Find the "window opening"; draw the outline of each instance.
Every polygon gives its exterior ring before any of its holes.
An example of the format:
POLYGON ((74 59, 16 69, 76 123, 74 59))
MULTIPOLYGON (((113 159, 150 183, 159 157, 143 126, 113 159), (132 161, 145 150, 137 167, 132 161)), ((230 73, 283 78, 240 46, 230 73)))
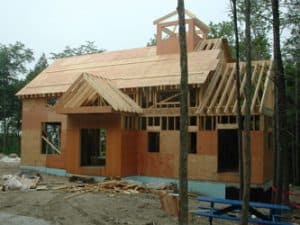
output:
POLYGON ((61 149, 61 123, 53 122, 49 122, 45 123, 42 123, 42 137, 41 135, 42 143, 42 154, 60 154, 61 152, 60 147, 61 149))
POLYGON ((148 135, 148 152, 159 152, 160 150, 160 133, 158 132, 149 132, 148 135))

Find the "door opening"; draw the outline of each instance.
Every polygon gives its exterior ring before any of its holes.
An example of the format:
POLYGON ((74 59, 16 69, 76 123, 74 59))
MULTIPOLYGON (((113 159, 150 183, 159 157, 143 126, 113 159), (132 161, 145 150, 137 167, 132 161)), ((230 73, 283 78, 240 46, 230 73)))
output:
POLYGON ((238 130, 236 129, 219 129, 218 132, 218 172, 238 172, 239 165, 238 138, 238 130))
POLYGON ((102 129, 81 129, 81 166, 105 166, 106 162, 106 129, 100 128, 102 129))

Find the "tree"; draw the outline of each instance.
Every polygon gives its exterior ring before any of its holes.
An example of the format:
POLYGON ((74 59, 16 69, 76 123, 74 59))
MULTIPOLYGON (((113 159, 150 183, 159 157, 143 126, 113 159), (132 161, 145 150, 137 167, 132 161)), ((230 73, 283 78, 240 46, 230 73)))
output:
POLYGON ((0 119, 2 127, 1 131, 2 135, 2 152, 6 151, 7 147, 7 139, 8 135, 11 130, 11 126, 14 120, 12 118, 16 117, 19 109, 19 101, 15 94, 19 85, 18 76, 27 72, 26 64, 33 60, 33 53, 31 49, 25 48, 25 45, 19 42, 14 43, 16 44, 4 45, 0 45, 0 91, 1 95, 0 110, 0 119))
POLYGON ((290 30, 290 34, 284 43, 285 48, 282 49, 283 53, 284 64, 284 68, 285 76, 287 80, 286 85, 287 93, 287 108, 287 118, 288 122, 287 126, 290 133, 294 134, 294 146, 289 147, 293 149, 292 160, 292 165, 293 183, 299 186, 300 182, 300 147, 299 143, 300 125, 299 115, 300 109, 299 105, 300 97, 299 91, 300 67, 300 26, 299 28, 300 20, 300 0, 286 0, 285 3, 286 9, 285 14, 282 18, 286 19, 281 22, 290 30))
POLYGON ((244 183, 243 178, 244 180, 243 163, 243 155, 242 134, 242 123, 241 108, 240 87, 240 74, 239 49, 239 35, 238 30, 237 17, 236 0, 231 0, 232 2, 233 19, 235 38, 235 44, 236 72, 236 88, 237 108, 237 114, 238 134, 238 145, 239 159, 239 163, 240 191, 240 199, 242 199, 243 195, 244 183))
MULTIPOLYGON (((209 38, 218 38, 222 37, 226 38, 231 46, 234 46, 235 41, 234 34, 235 28, 231 21, 221 21, 223 22, 215 23, 211 22, 209 23, 210 31, 208 37, 209 38)), ((233 13, 234 15, 234 12, 233 13)))
POLYGON ((180 200, 179 223, 181 225, 188 225, 188 192, 187 169, 187 160, 188 152, 187 154, 188 142, 188 64, 187 51, 186 40, 185 19, 185 15, 184 0, 178 0, 178 4, 177 8, 179 21, 179 35, 180 57, 181 78, 180 87, 181 91, 180 100, 180 141, 179 174, 179 184, 180 200))
POLYGON ((71 48, 70 46, 66 46, 64 50, 60 53, 49 53, 52 55, 51 58, 51 59, 55 59, 67 57, 79 55, 83 55, 96 53, 100 53, 106 51, 103 49, 98 49, 95 45, 93 41, 86 41, 86 43, 76 48, 71 48))
MULTIPOLYGON (((252 56, 251 54, 253 60, 263 60, 271 58, 270 49, 270 45, 268 35, 271 29, 271 21, 270 19, 271 11, 267 1, 263 0, 258 0, 256 1, 252 1, 253 14, 251 15, 256 19, 252 21, 250 29, 251 29, 251 36, 252 56)), ((235 43, 234 32, 234 24, 232 23, 234 15, 233 8, 231 8, 229 15, 231 18, 231 21, 228 21, 224 21, 216 24, 212 23, 209 24, 211 30, 209 34, 209 38, 217 38, 224 37, 228 39, 232 55, 236 56, 235 50, 233 47, 235 43)), ((244 30, 240 28, 242 28, 245 24, 245 18, 244 14, 245 8, 245 1, 236 1, 237 5, 237 13, 241 16, 237 17, 238 26, 238 30, 244 30)), ((243 32, 239 32, 239 48, 240 50, 239 55, 241 60, 246 60, 246 56, 245 41, 243 32)))
POLYGON ((38 60, 33 69, 33 70, 30 71, 27 75, 25 80, 25 84, 29 83, 32 80, 39 74, 48 66, 48 62, 45 54, 43 53, 39 59, 38 60))
POLYGON ((245 142, 243 161, 244 159, 244 180, 243 184, 244 186, 243 194, 243 198, 242 215, 241 224, 248 225, 249 207, 250 194, 251 172, 251 147, 250 130, 251 110, 250 112, 251 102, 251 28, 251 16, 250 18, 251 12, 251 0, 245 0, 245 13, 244 11, 245 19, 245 36, 246 58, 246 73, 245 96, 246 105, 245 112, 245 135, 244 144, 245 142))
POLYGON ((273 46, 274 64, 273 69, 275 80, 275 118, 276 122, 275 126, 276 132, 276 171, 276 183, 277 191, 275 197, 275 202, 281 205, 282 201, 287 202, 288 200, 288 196, 283 194, 283 190, 288 190, 289 177, 289 173, 288 160, 289 160, 288 151, 286 147, 286 124, 286 97, 285 82, 284 71, 281 53, 280 42, 280 28, 279 9, 279 5, 278 0, 272 0, 273 27, 273 46))
POLYGON ((148 47, 152 46, 156 46, 157 42, 156 35, 153 35, 153 37, 151 37, 147 43, 146 47, 147 46, 148 47))

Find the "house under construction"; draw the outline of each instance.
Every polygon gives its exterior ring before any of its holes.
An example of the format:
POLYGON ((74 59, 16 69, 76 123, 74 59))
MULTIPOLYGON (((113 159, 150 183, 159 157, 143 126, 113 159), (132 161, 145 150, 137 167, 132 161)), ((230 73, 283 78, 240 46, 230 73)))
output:
MULTIPOLYGON (((22 116, 22 149, 21 162, 23 168, 36 169, 58 174, 77 174, 101 177, 112 176, 129 177, 143 181, 166 181, 178 178, 180 106, 179 100, 180 90, 180 76, 178 30, 178 20, 171 20, 177 14, 174 12, 154 21, 157 31, 157 46, 70 57, 57 60, 17 93, 23 103, 22 116)), ((189 135, 188 176, 190 183, 190 190, 199 191, 205 194, 225 197, 239 182, 238 163, 237 122, 236 114, 237 108, 235 84, 235 63, 231 55, 226 39, 208 39, 209 28, 190 12, 186 10, 186 28, 188 56, 189 112, 189 135)), ((252 61, 251 133, 251 186, 264 189, 268 188, 273 176, 272 122, 273 108, 273 84, 271 80, 271 61, 252 61)), ((245 63, 241 63, 241 93, 242 113, 245 114, 245 63)))

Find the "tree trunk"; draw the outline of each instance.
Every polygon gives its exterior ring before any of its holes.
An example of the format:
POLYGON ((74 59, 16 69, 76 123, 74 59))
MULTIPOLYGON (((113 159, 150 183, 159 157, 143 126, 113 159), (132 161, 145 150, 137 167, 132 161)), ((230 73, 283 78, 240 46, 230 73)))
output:
POLYGON ((246 225, 248 224, 249 208, 250 191, 251 173, 251 158, 250 127, 251 111, 250 113, 251 101, 251 34, 250 27, 251 4, 250 0, 245 1, 246 6, 245 11, 245 35, 246 57, 246 74, 245 97, 246 102, 245 115, 245 140, 244 157, 243 155, 244 163, 244 183, 243 198, 242 217, 241 224, 246 225))
POLYGON ((273 71, 274 69, 275 85, 275 100, 276 108, 275 106, 276 128, 276 143, 277 151, 276 155, 277 159, 276 172, 276 187, 277 189, 275 197, 275 203, 280 204, 283 202, 288 203, 288 195, 282 194, 288 190, 289 176, 289 168, 288 164, 289 156, 289 151, 286 147, 286 137, 285 133, 286 129, 286 97, 285 86, 284 71, 281 54, 280 41, 280 28, 279 9, 279 5, 278 0, 272 0, 273 27, 273 46, 274 64, 273 71))
POLYGON ((235 40, 236 60, 236 88, 237 108, 237 114, 238 134, 238 142, 239 162, 239 168, 240 188, 240 194, 239 196, 242 200, 244 184, 243 181, 243 174, 244 176, 243 169, 243 156, 242 135, 242 127, 241 112, 241 108, 240 87, 240 66, 239 62, 240 58, 239 53, 240 49, 239 48, 239 38, 237 20, 237 15, 236 0, 232 0, 233 12, 233 20, 234 24, 235 40))
POLYGON ((179 170, 179 187, 180 197, 179 220, 179 225, 188 225, 188 195, 187 166, 188 130, 188 76, 187 49, 186 42, 185 19, 185 15, 184 0, 178 0, 178 7, 177 7, 179 22, 179 34, 180 56, 181 80, 180 86, 181 90, 180 101, 180 147, 179 170))
POLYGON ((299 77, 297 77, 298 75, 299 69, 298 71, 300 64, 298 60, 297 60, 296 64, 295 89, 295 110, 296 108, 295 115, 295 158, 296 170, 295 172, 296 178, 295 182, 297 186, 298 185, 300 184, 300 163, 299 154, 300 150, 299 141, 299 120, 298 116, 299 110, 299 89, 299 77))

